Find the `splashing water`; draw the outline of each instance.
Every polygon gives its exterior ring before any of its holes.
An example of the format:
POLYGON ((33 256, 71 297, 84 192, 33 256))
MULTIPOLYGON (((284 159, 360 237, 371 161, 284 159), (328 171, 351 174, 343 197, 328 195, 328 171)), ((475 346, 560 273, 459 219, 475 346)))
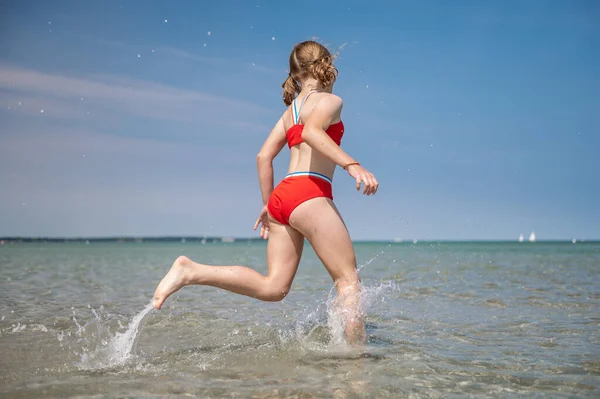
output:
MULTIPOLYGON (((123 332, 116 332, 114 336, 107 341, 102 341, 102 345, 91 352, 85 353, 81 356, 80 368, 86 370, 94 370, 110 368, 125 365, 133 356, 133 350, 141 323, 144 318, 153 308, 150 302, 144 309, 131 319, 127 329, 123 332)), ((99 323, 99 318, 94 311, 96 318, 99 323)))
MULTIPOLYGON (((391 296, 399 292, 400 287, 395 281, 387 281, 372 285, 360 284, 359 305, 353 310, 339 304, 344 301, 345 294, 340 298, 334 285, 331 289, 326 299, 315 306, 310 306, 293 317, 296 321, 291 334, 287 334, 280 331, 279 338, 281 342, 297 341, 305 350, 331 353, 336 352, 346 353, 354 351, 357 347, 347 344, 345 333, 347 321, 356 318, 366 320, 367 310, 374 304, 378 302, 384 303, 391 296)), ((365 262, 357 267, 357 274, 363 268, 369 265, 386 251, 382 250, 365 262)))
POLYGON ((351 352, 357 348, 347 344, 345 336, 345 323, 348 318, 355 317, 367 318, 367 311, 375 304, 385 302, 400 291, 400 286, 393 280, 370 285, 361 284, 359 302, 360 314, 348 314, 348 310, 339 307, 339 297, 335 288, 330 289, 326 299, 315 306, 309 306, 294 316, 295 324, 291 336, 280 335, 279 339, 283 342, 296 341, 306 350, 319 352, 334 353, 338 352, 343 353, 351 352))
MULTIPOLYGON (((323 298, 296 313, 291 329, 278 329, 279 343, 286 343, 304 351, 329 355, 336 354, 344 356, 356 354, 357 349, 361 351, 359 347, 347 344, 345 334, 346 322, 355 317, 367 320, 367 311, 373 304, 385 302, 399 291, 399 286, 394 282, 389 281, 366 285, 361 284, 358 300, 359 304, 356 309, 348 309, 340 304, 345 302, 345 294, 339 294, 334 286, 323 298)), ((154 308, 149 303, 144 309, 134 316, 123 326, 120 321, 110 317, 108 321, 103 315, 103 308, 98 312, 88 306, 94 317, 90 322, 79 324, 74 313, 72 318, 77 328, 76 335, 84 345, 79 353, 80 360, 76 365, 80 370, 94 371, 118 368, 132 363, 136 356, 135 347, 144 318, 154 308)), ((385 251, 381 251, 358 267, 357 272, 369 265, 385 251)), ((65 337, 60 336, 59 342, 65 337)))

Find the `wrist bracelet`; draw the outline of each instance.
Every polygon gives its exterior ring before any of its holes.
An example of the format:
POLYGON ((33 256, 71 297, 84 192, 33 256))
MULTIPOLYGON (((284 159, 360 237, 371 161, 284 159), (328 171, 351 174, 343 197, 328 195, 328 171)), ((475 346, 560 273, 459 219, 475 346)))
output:
POLYGON ((343 169, 346 170, 348 169, 346 168, 352 165, 360 165, 360 163, 358 162, 351 162, 343 166, 343 169))

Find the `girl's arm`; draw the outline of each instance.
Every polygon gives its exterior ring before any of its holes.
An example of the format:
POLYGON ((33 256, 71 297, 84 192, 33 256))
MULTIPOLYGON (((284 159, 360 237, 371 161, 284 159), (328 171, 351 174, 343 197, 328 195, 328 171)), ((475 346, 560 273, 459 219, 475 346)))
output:
POLYGON ((319 101, 312 111, 309 117, 305 122, 302 134, 302 139, 312 148, 318 151, 325 156, 338 165, 343 167, 348 164, 356 162, 353 158, 339 147, 327 134, 324 130, 340 115, 343 104, 342 99, 335 95, 327 95, 319 101))
POLYGON ((375 194, 378 188, 378 183, 374 176, 343 150, 333 141, 325 131, 340 114, 343 104, 342 99, 335 95, 327 95, 316 104, 304 126, 302 134, 302 138, 310 147, 319 152, 336 164, 343 167, 356 181, 356 187, 359 191, 361 183, 365 184, 363 193, 368 195, 375 194))
POLYGON ((276 124, 267 138, 257 156, 257 167, 259 182, 263 203, 266 207, 274 187, 273 166, 273 161, 285 145, 287 141, 282 116, 276 124))

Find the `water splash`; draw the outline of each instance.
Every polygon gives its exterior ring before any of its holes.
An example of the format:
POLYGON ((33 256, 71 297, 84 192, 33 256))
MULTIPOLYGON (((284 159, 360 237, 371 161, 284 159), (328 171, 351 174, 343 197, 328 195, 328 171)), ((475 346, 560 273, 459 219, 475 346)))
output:
POLYGON ((374 256, 363 264, 358 267, 357 268, 357 272, 360 272, 361 269, 369 265, 381 255, 385 253, 385 252, 386 251, 382 250, 379 252, 374 256))
MULTIPOLYGON (((108 341, 103 339, 100 346, 91 352, 87 351, 82 354, 80 364, 78 365, 81 369, 88 370, 94 370, 110 368, 121 366, 125 364, 133 358, 133 351, 140 325, 144 318, 153 308, 151 302, 140 312, 132 318, 127 328, 124 332, 116 332, 114 336, 110 337, 108 341)), ((99 317, 95 312, 93 312, 99 325, 97 330, 101 331, 101 327, 99 317)))
POLYGON ((400 287, 395 281, 387 281, 369 285, 361 284, 359 314, 348 314, 348 310, 339 307, 339 299, 336 289, 332 288, 329 292, 326 299, 320 301, 316 305, 310 305, 292 317, 296 320, 290 335, 280 331, 279 337, 282 342, 296 341, 305 349, 311 351, 332 353, 333 352, 345 352, 357 349, 346 343, 345 334, 345 322, 350 317, 361 317, 368 322, 368 311, 377 304, 387 302, 391 296, 395 295, 400 291, 400 287))
MULTIPOLYGON (((347 320, 356 318, 367 319, 367 311, 377 302, 384 303, 390 296, 399 292, 400 287, 395 281, 386 281, 371 285, 366 285, 361 282, 359 298, 358 313, 343 306, 340 306, 340 302, 344 302, 343 294, 341 299, 334 285, 328 293, 326 300, 310 306, 293 317, 296 320, 292 335, 279 331, 279 338, 282 342, 297 341, 303 347, 308 350, 332 352, 353 350, 357 348, 347 344, 345 334, 347 320)), ((368 260, 357 267, 356 273, 360 273, 361 269, 369 265, 386 251, 381 250, 368 260)))

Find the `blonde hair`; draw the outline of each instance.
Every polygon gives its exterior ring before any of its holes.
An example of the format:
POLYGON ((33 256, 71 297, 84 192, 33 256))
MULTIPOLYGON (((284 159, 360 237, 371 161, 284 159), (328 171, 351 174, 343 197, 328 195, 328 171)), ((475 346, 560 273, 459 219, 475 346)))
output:
POLYGON ((338 74, 338 70, 333 65, 333 57, 327 48, 320 44, 314 41, 306 41, 296 45, 290 55, 289 62, 290 66, 288 78, 282 83, 283 93, 283 100, 286 105, 290 105, 296 96, 302 90, 299 81, 309 77, 315 78, 319 83, 320 88, 324 88, 330 86, 335 80, 338 74))

